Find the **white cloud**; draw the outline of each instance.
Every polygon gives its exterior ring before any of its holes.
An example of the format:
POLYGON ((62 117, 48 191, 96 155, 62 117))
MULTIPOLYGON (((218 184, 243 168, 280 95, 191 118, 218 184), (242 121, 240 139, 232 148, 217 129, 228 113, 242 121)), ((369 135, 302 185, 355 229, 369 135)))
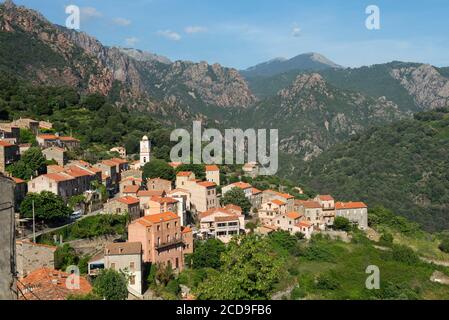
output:
POLYGON ((113 19, 114 24, 121 26, 127 26, 131 24, 131 20, 124 18, 117 18, 113 19))
POLYGON ((301 29, 296 23, 293 27, 292 32, 293 37, 300 37, 301 35, 301 29))
POLYGON ((181 40, 182 37, 177 33, 173 31, 169 30, 161 30, 157 32, 157 35, 161 36, 173 41, 177 41, 181 40))
POLYGON ((103 14, 93 7, 82 7, 80 11, 81 11, 81 18, 85 19, 102 17, 103 14))
POLYGON ((191 34, 198 33, 207 32, 208 29, 206 27, 198 26, 189 26, 184 29, 184 30, 187 34, 191 34))
POLYGON ((126 38, 125 41, 126 45, 129 46, 133 46, 140 41, 139 40, 139 39, 135 37, 129 37, 131 38, 126 38))

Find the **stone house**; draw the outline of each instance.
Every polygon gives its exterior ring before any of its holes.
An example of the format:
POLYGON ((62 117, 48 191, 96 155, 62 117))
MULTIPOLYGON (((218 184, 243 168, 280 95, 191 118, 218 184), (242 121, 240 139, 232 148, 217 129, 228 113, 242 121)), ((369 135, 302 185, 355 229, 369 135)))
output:
POLYGON ((112 214, 116 214, 120 215, 128 213, 133 221, 140 217, 140 212, 139 199, 132 197, 127 196, 125 197, 117 198, 109 201, 104 205, 104 209, 105 213, 112 214))
POLYGON ((192 172, 187 171, 185 172, 179 172, 176 177, 176 180, 175 184, 176 188, 185 188, 186 184, 190 181, 194 181, 195 179, 196 178, 194 173, 192 172))
POLYGON ((238 236, 244 228, 244 217, 240 212, 240 215, 235 213, 230 210, 223 208, 215 208, 199 214, 200 227, 200 231, 203 238, 207 238, 212 237, 220 240, 225 243, 228 243, 234 236, 238 236))
POLYGON ((142 243, 143 253, 143 261, 147 263, 167 265, 169 264, 177 271, 182 271, 184 268, 184 256, 186 253, 186 247, 188 246, 188 252, 193 249, 193 242, 185 242, 193 239, 183 235, 179 217, 174 213, 170 212, 166 212, 161 214, 146 216, 132 222, 128 227, 128 242, 138 242, 142 243))
POLYGON ((28 191, 28 187, 26 181, 23 180, 18 178, 12 177, 13 180, 15 184, 14 192, 15 198, 15 208, 17 212, 20 208, 20 205, 25 198, 28 191))
POLYGON ((185 226, 187 223, 187 211, 190 211, 190 192, 184 189, 178 189, 180 188, 172 190, 171 191, 167 193, 167 196, 174 199, 178 201, 177 207, 178 209, 177 213, 181 220, 181 225, 185 226))
POLYGON ((75 138, 66 136, 61 136, 63 137, 59 137, 59 142, 62 147, 66 149, 71 151, 80 148, 80 140, 79 140, 75 138))
POLYGON ((19 142, 20 138, 20 128, 16 126, 14 126, 9 123, 0 123, 0 139, 10 139, 14 141, 13 145, 14 144, 16 144, 19 142))
POLYGON ((335 206, 335 201, 333 197, 329 195, 319 195, 315 197, 314 201, 316 201, 321 204, 322 210, 322 219, 326 226, 329 226, 333 225, 335 218, 336 213, 335 206))
POLYGON ((159 178, 156 178, 152 179, 148 179, 147 182, 147 189, 150 190, 162 190, 168 193, 168 192, 172 190, 172 183, 171 181, 159 178))
POLYGON ((114 152, 118 153, 121 158, 125 159, 127 155, 126 148, 122 147, 115 147, 110 149, 110 152, 114 152))
POLYGON ((325 223, 322 218, 323 216, 322 212, 322 208, 319 202, 315 201, 310 201, 296 200, 295 202, 295 206, 297 209, 296 211, 304 215, 306 221, 310 222, 313 226, 317 228, 324 229, 325 225, 325 223))
POLYGON ((102 179, 105 184, 107 188, 109 193, 111 196, 115 194, 119 191, 119 173, 117 170, 117 163, 109 160, 104 160, 94 165, 94 167, 100 169, 102 172, 102 179))
POLYGON ((169 212, 178 213, 178 200, 174 199, 175 198, 163 197, 158 197, 157 196, 150 198, 150 199, 147 204, 147 206, 144 210, 144 214, 145 216, 164 213, 165 212, 169 212))
POLYGON ((15 126, 21 129, 26 129, 31 131, 34 135, 38 135, 40 126, 38 121, 32 119, 26 118, 21 118, 17 120, 16 120, 11 123, 12 126, 15 126))
POLYGON ((58 147, 62 147, 58 136, 51 134, 40 134, 42 135, 37 135, 36 140, 39 146, 40 147, 44 149, 47 148, 55 146, 58 147))
POLYGON ((43 154, 47 160, 53 160, 57 162, 59 166, 64 166, 68 163, 68 158, 66 150, 63 149, 58 147, 50 147, 43 150, 42 151, 43 154))
POLYGON ((143 295, 143 279, 142 256, 142 244, 139 242, 127 242, 125 243, 110 243, 105 246, 104 257, 104 265, 105 269, 110 269, 124 272, 128 278, 128 291, 132 294, 139 296, 143 295))
POLYGON ((220 170, 218 166, 214 165, 206 165, 205 168, 206 175, 206 179, 207 181, 215 183, 218 187, 220 184, 220 170))
POLYGON ((152 197, 165 197, 166 195, 165 191, 159 190, 153 190, 155 191, 147 190, 141 190, 137 192, 137 197, 139 200, 140 204, 141 214, 144 215, 144 210, 149 208, 148 202, 149 202, 152 197))
POLYGON ((79 195, 77 187, 77 183, 76 179, 66 173, 62 172, 60 173, 52 173, 39 176, 35 178, 28 182, 28 191, 31 193, 40 193, 44 191, 51 192, 62 197, 66 203, 72 196, 79 195))
POLYGON ((294 204, 295 199, 294 196, 276 191, 272 190, 264 190, 262 194, 262 203, 267 202, 276 199, 285 202, 287 207, 287 211, 291 212, 295 211, 294 204))
POLYGON ((20 150, 18 145, 11 144, 7 142, 0 140, 0 172, 4 173, 6 172, 6 168, 7 166, 16 162, 21 159, 20 158, 20 150))
POLYGON ((242 167, 242 169, 245 175, 250 177, 255 178, 259 175, 259 169, 260 169, 259 165, 255 162, 251 162, 246 164, 242 167))
POLYGON ((366 204, 362 202, 338 202, 335 204, 336 214, 337 217, 343 217, 347 219, 354 224, 358 226, 362 230, 366 230, 368 227, 368 208, 366 204))
POLYGON ((302 220, 303 216, 302 214, 295 212, 291 212, 283 214, 282 214, 273 220, 275 226, 281 229, 282 230, 287 231, 293 234, 297 231, 295 227, 302 220))
POLYGON ((274 225, 275 223, 274 222, 277 217, 288 212, 286 203, 280 200, 276 199, 274 199, 274 200, 263 203, 262 204, 261 208, 258 212, 258 217, 261 223, 263 224, 270 225, 274 225))
POLYGON ((216 184, 212 182, 204 181, 206 182, 187 181, 182 189, 188 190, 191 196, 191 210, 198 212, 204 212, 214 208, 219 208, 219 203, 216 191, 216 184))
POLYGON ((121 193, 121 195, 122 197, 129 196, 137 198, 137 195, 139 191, 141 188, 139 185, 125 185, 124 187, 123 185, 123 190, 121 193))

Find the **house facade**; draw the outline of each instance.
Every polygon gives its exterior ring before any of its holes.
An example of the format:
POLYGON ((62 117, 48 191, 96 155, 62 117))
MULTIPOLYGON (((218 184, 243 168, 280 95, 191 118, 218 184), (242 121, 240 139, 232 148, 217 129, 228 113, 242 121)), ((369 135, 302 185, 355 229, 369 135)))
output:
POLYGON ((126 274, 128 279, 128 291, 133 294, 139 296, 143 295, 143 279, 142 256, 142 244, 139 242, 127 242, 123 243, 113 243, 105 245, 104 258, 104 268, 122 272, 126 274))

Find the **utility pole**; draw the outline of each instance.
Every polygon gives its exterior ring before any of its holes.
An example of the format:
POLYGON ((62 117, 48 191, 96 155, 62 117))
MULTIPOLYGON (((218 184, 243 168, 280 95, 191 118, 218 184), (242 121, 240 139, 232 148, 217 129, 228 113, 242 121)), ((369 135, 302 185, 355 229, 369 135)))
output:
POLYGON ((35 211, 34 200, 32 200, 32 205, 33 221, 33 242, 36 243, 35 225, 35 211))

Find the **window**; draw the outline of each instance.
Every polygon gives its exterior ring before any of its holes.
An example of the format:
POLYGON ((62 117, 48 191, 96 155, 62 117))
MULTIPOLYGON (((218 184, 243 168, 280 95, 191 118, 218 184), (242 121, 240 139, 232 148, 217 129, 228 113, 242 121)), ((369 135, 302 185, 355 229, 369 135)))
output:
POLYGON ((115 270, 115 263, 111 263, 111 267, 109 267, 113 270, 115 270))
POLYGON ((160 231, 160 225, 157 226, 157 231, 160 231))
POLYGON ((135 276, 134 275, 129 277, 129 281, 130 285, 135 285, 135 276))
POLYGON ((167 223, 166 227, 167 225, 167 229, 170 229, 170 223, 167 223))
POLYGON ((134 262, 130 262, 130 270, 133 271, 134 271, 135 265, 135 263, 134 262))

